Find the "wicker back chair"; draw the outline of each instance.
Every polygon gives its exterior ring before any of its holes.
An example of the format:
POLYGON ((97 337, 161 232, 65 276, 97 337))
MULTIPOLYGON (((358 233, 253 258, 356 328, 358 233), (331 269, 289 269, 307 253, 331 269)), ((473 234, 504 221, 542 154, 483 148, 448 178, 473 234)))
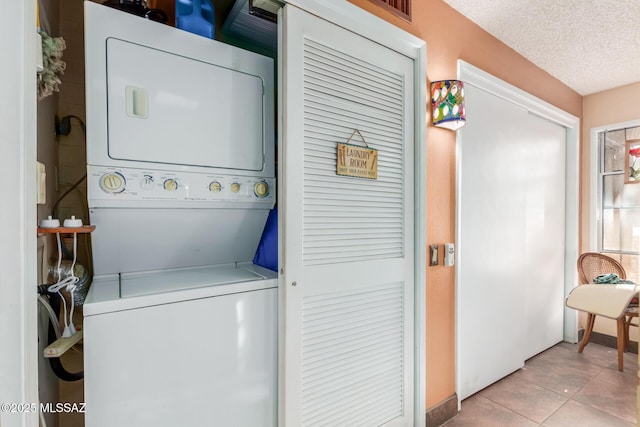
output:
MULTIPOLYGON (((594 326, 596 314, 603 315, 597 307, 602 306, 603 302, 614 303, 614 299, 624 291, 619 291, 614 285, 593 285, 594 278, 602 274, 616 273, 620 279, 626 279, 626 273, 622 265, 611 257, 596 252, 588 252, 580 255, 577 262, 577 269, 581 285, 590 285, 584 288, 592 288, 584 292, 576 292, 574 296, 570 294, 566 304, 572 308, 581 309, 581 307, 573 305, 570 300, 571 298, 580 299, 584 307, 591 306, 592 310, 586 309, 581 310, 587 312, 587 321, 583 338, 579 346, 578 352, 582 353, 583 349, 588 343, 594 326)), ((618 370, 623 371, 623 353, 629 343, 629 326, 638 326, 630 322, 634 317, 638 317, 638 309, 627 307, 632 296, 627 289, 627 295, 623 294, 620 307, 616 310, 617 334, 618 370)), ((604 316, 613 317, 609 313, 604 316)))
POLYGON ((594 283, 593 279, 599 275, 604 274, 615 273, 622 279, 626 279, 626 273, 622 265, 614 259, 600 253, 588 252, 580 255, 577 262, 577 267, 580 283, 581 284, 589 284, 594 283))

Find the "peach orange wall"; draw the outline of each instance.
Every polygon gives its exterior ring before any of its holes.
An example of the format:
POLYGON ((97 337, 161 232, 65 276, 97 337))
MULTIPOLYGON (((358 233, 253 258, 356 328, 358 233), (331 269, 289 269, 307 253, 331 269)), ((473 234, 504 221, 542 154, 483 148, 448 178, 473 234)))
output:
MULTIPOLYGON (((429 81, 457 77, 457 60, 462 59, 578 117, 582 117, 582 97, 559 81, 537 67, 451 8, 441 0, 413 0, 413 14, 411 24, 367 0, 350 0, 351 2, 426 41, 427 45, 427 77, 429 81)), ((426 405, 429 409, 455 394, 455 277, 453 267, 442 267, 442 259, 439 266, 427 267, 427 329, 426 333, 427 367, 426 405)), ((427 244, 455 242, 455 184, 456 144, 455 133, 430 126, 427 130, 427 244)))
POLYGON ((593 128, 640 119, 640 82, 586 96, 583 101, 582 146, 581 168, 583 172, 581 176, 581 203, 582 219, 581 230, 582 240, 581 251, 590 250, 590 244, 595 245, 595 242, 590 242, 589 227, 591 215, 589 207, 590 177, 589 161, 591 153, 590 146, 590 133, 593 128))

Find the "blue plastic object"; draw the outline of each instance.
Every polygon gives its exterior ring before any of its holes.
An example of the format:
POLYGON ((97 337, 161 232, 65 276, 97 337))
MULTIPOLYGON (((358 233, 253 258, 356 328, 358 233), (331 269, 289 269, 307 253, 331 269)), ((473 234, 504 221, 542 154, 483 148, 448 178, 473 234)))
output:
POLYGON ((189 32, 209 38, 214 39, 215 33, 215 10, 213 5, 210 0, 176 0, 176 26, 181 29, 189 32))
POLYGON ((269 214, 259 245, 252 263, 277 272, 278 268, 278 219, 277 208, 274 208, 269 214))

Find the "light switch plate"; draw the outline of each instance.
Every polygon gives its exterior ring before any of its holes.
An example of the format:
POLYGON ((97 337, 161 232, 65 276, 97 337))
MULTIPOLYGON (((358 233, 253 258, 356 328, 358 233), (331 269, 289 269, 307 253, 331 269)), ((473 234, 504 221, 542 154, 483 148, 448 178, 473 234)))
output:
POLYGON ((445 243, 444 246, 444 266, 453 266, 454 264, 455 255, 454 244, 452 243, 445 243))
POLYGON ((438 246, 440 245, 434 244, 430 246, 430 261, 429 265, 432 266, 438 265, 439 261, 439 255, 438 246))

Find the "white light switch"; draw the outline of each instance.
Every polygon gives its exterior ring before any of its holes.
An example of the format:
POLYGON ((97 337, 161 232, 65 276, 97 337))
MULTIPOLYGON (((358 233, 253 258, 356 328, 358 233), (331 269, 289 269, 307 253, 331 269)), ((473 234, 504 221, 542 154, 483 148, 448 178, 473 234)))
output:
POLYGON ((445 243, 444 246, 444 266, 453 266, 454 264, 455 255, 454 244, 452 243, 445 243))
POLYGON ((436 244, 432 244, 434 245, 430 245, 430 264, 428 265, 433 266, 438 265, 438 245, 436 244))

